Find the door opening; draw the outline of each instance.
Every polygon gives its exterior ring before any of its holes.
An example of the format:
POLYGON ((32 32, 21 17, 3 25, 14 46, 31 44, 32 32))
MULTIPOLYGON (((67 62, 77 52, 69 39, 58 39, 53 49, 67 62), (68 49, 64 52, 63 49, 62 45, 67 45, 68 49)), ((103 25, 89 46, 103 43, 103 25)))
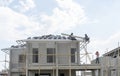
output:
POLYGON ((35 73, 35 76, 51 76, 51 74, 49 73, 41 73, 40 75, 37 73, 35 73))
POLYGON ((60 76, 64 76, 64 73, 60 73, 60 76))

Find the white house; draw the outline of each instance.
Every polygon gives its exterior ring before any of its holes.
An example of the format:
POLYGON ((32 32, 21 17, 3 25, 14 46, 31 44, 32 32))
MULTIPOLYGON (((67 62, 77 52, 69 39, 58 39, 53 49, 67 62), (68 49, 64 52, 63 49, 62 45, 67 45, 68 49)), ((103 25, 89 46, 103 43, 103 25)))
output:
MULTIPOLYGON (((87 42, 89 41, 89 39, 85 34, 85 37, 83 38, 79 38, 73 37, 72 33, 71 35, 67 36, 55 35, 45 35, 37 37, 30 37, 27 39, 21 40, 17 40, 17 43, 20 44, 16 46, 12 46, 9 48, 10 52, 10 66, 9 71, 10 69, 9 75, 12 76, 76 76, 76 71, 81 69, 80 66, 80 45, 86 46, 87 42), (83 45, 84 43, 85 45, 83 45)), ((83 69, 86 67, 82 66, 83 69)), ((91 66, 90 67, 94 67, 92 66, 91 66)), ((92 68, 88 68, 90 69, 92 68)))
MULTIPOLYGON (((9 66, 10 64, 9 71, 9 76, 79 76, 76 74, 80 72, 78 71, 82 71, 82 75, 85 75, 89 73, 89 75, 92 74, 92 76, 120 76, 120 47, 114 49, 106 53, 101 57, 98 59, 100 59, 100 63, 98 64, 95 63, 95 60, 92 61, 91 64, 81 64, 80 61, 81 61, 80 54, 81 49, 86 47, 87 43, 89 43, 89 38, 86 34, 85 37, 81 37, 73 36, 73 34, 72 34, 67 36, 55 35, 45 35, 37 37, 30 37, 27 39, 19 40, 15 41, 19 44, 16 46, 14 46, 14 45, 9 48, 1 49, 4 50, 9 50, 10 61, 9 66), (88 72, 86 71, 87 69, 88 71, 88 72), (90 71, 92 72, 89 72, 90 71)), ((9 51, 5 52, 8 53, 8 52, 9 51)))

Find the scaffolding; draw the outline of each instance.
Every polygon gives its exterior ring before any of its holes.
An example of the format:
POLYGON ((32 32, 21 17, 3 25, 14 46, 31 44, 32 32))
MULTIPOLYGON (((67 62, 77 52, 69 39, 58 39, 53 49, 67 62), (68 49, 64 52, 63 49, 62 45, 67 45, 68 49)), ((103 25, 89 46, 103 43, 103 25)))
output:
POLYGON ((4 63, 4 69, 0 72, 0 76, 8 76, 8 72, 9 70, 7 66, 8 63, 9 65, 9 59, 8 61, 7 57, 9 54, 9 49, 7 48, 3 49, 5 50, 1 49, 1 51, 2 51, 5 53, 4 57, 5 57, 3 61, 0 61, 2 63, 4 63))

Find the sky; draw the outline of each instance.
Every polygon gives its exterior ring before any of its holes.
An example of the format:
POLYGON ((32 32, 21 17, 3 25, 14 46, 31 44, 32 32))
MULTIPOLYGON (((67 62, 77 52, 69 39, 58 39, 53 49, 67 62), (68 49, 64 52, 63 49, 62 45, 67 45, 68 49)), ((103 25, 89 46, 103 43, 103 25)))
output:
MULTIPOLYGON (((87 51, 93 55, 94 56, 96 51, 99 51, 101 56, 106 52, 118 47, 118 42, 120 42, 120 16, 120 0, 0 0, 0 48, 1 49, 10 47, 12 45, 17 45, 16 40, 23 39, 25 39, 29 37, 45 35, 46 34, 53 34, 58 35, 56 34, 66 33, 68 34, 73 33, 78 36, 84 37, 84 34, 88 34, 90 38, 90 43, 88 44, 87 51)), ((0 53, 0 61, 4 61, 5 55, 1 50, 0 53)), ((4 68, 4 66, 5 66, 3 62, 0 62, 0 70, 4 68)))

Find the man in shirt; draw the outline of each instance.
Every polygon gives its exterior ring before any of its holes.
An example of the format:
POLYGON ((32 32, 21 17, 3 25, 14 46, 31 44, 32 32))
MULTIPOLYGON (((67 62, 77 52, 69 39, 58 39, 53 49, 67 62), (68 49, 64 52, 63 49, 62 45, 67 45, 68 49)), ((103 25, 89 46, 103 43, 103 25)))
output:
POLYGON ((96 54, 96 63, 100 64, 99 63, 99 52, 97 50, 95 54, 96 54))

